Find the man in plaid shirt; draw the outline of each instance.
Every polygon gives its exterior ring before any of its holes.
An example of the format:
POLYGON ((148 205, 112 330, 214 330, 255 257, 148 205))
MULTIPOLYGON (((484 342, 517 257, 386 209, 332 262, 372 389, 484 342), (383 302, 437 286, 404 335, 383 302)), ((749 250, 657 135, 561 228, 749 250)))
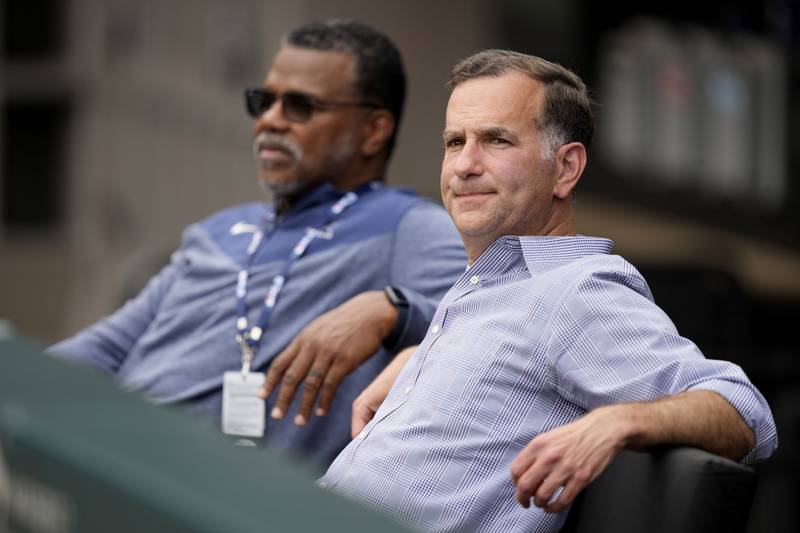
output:
POLYGON ((768 404, 737 365, 706 358, 692 342, 680 336, 667 316, 655 304, 646 282, 632 265, 611 253, 612 241, 575 234, 572 195, 586 165, 593 126, 590 102, 584 84, 574 73, 537 57, 491 49, 459 62, 449 77, 452 91, 447 110, 441 180, 443 200, 465 243, 470 267, 442 299, 419 349, 402 353, 354 403, 353 439, 319 482, 368 505, 393 514, 412 527, 433 531, 558 531, 576 494, 602 472, 622 448, 644 448, 665 443, 701 447, 725 457, 750 462, 768 457, 778 445, 775 426, 768 404))

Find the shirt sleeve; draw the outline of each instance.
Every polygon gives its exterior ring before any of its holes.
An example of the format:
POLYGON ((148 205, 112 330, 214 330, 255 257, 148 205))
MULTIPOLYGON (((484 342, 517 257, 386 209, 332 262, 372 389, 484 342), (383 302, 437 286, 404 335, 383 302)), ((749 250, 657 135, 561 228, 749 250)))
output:
POLYGON ((755 434, 756 445, 742 461, 752 462, 768 458, 777 447, 777 434, 772 414, 764 397, 753 385, 740 367, 727 361, 706 359, 694 342, 680 336, 669 318, 647 295, 637 291, 617 277, 594 274, 580 283, 564 300, 554 321, 551 339, 554 347, 557 387, 565 398, 588 410, 607 404, 653 400, 688 390, 706 390, 718 392, 731 403, 755 434))
POLYGON ((91 365, 110 373, 116 373, 138 340, 154 319, 164 295, 182 268, 183 260, 182 248, 172 255, 171 262, 152 278, 141 292, 113 314, 86 328, 75 335, 48 348, 47 352, 57 357, 91 365))
POLYGON ((440 300, 465 270, 467 262, 466 255, 461 238, 446 211, 441 207, 429 201, 423 201, 409 210, 400 222, 396 231, 391 261, 390 284, 400 289, 409 301, 409 311, 400 334, 391 350, 396 351, 422 341, 440 300))

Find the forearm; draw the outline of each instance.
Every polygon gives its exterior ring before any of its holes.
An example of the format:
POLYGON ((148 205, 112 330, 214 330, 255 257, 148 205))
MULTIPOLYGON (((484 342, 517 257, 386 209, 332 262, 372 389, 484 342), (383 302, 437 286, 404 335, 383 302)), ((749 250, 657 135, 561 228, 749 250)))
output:
POLYGON ((727 458, 738 460, 745 456, 755 445, 755 435, 733 406, 723 397, 715 392, 695 390, 664 398, 656 401, 609 406, 597 409, 612 410, 616 416, 626 447, 640 450, 665 445, 685 445, 700 448, 727 458))
POLYGON ((393 304, 389 301, 384 292, 375 290, 361 293, 354 297, 343 305, 348 307, 348 313, 354 314, 358 311, 361 311, 360 319, 364 321, 369 321, 371 327, 375 328, 376 335, 381 340, 386 338, 393 329, 398 318, 398 311, 393 304))
POLYGON ((140 336, 152 321, 153 317, 146 306, 135 300, 130 302, 110 316, 87 328, 72 337, 62 341, 48 348, 47 352, 57 357, 91 365, 109 373, 116 373, 119 368, 140 336))
POLYGON ((623 447, 642 450, 665 445, 685 445, 701 448, 716 454, 737 460, 745 456, 756 442, 753 433, 729 402, 717 393, 706 391, 689 391, 680 394, 649 402, 606 405, 595 409, 573 422, 538 435, 520 452, 511 464, 511 477, 517 489, 517 499, 523 506, 528 507, 532 497, 535 504, 549 512, 558 512, 567 508, 582 489, 600 475, 623 447), (554 501, 553 496, 560 486, 564 489, 554 501))

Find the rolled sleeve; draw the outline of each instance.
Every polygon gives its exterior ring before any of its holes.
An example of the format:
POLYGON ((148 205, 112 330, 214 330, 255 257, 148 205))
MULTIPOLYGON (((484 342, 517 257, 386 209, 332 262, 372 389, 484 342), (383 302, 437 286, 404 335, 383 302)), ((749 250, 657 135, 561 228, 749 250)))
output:
POLYGON ((559 391, 572 402, 587 410, 609 404, 654 400, 689 390, 706 390, 716 392, 728 400, 755 434, 756 445, 741 461, 747 463, 763 460, 770 456, 777 447, 777 432, 771 411, 766 401, 739 366, 727 361, 707 359, 694 343, 680 335, 665 313, 650 298, 649 291, 638 291, 620 279, 595 275, 581 283, 564 300, 554 326, 552 338, 557 347, 556 373, 559 391))
POLYGON ((738 370, 739 376, 734 375, 728 379, 714 378, 692 386, 688 390, 703 390, 716 392, 725 398, 736 410, 755 435, 755 446, 740 462, 749 464, 764 460, 772 455, 777 448, 778 444, 777 429, 770 408, 761 393, 750 382, 740 367, 730 364, 730 366, 738 370))

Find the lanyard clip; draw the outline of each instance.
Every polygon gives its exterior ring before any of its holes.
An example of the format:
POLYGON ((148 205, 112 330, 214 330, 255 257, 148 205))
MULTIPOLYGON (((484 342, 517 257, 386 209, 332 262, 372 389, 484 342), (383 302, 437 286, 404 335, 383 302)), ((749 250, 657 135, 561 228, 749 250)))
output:
POLYGON ((243 377, 246 377, 250 372, 253 355, 253 349, 246 342, 242 346, 242 368, 241 372, 243 377))
POLYGON ((241 372, 243 377, 245 377, 249 374, 254 353, 254 349, 247 341, 247 336, 237 335, 237 341, 240 347, 242 355, 242 367, 241 372))

